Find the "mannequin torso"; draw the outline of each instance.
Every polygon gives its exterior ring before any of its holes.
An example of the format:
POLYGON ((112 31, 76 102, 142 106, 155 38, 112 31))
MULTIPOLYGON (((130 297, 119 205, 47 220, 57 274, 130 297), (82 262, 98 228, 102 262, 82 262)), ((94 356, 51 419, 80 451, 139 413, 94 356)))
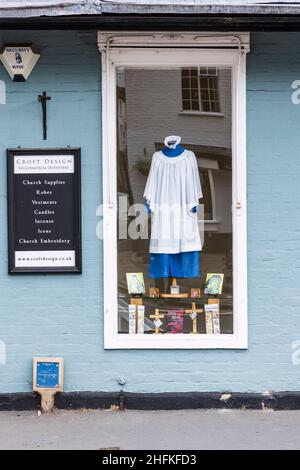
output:
MULTIPOLYGON (((164 278, 176 277, 180 278, 189 277, 187 278, 200 276, 199 263, 199 251, 193 251, 191 252, 187 252, 172 254, 164 254, 160 253, 156 254, 150 253, 149 260, 149 277, 154 278, 164 278)), ((186 150, 180 143, 181 138, 171 139, 171 145, 169 146, 168 138, 165 139, 165 147, 160 151, 166 156, 170 158, 178 157, 186 150)), ((150 208, 146 202, 145 203, 147 211, 150 212, 150 208)), ((197 212, 197 207, 192 208, 192 212, 197 212)))

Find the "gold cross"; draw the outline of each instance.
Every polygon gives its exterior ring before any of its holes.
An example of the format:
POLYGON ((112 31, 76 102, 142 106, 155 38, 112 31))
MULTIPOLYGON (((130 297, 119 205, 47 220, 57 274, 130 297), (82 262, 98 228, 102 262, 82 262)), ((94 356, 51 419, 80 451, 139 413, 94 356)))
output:
MULTIPOLYGON (((154 315, 150 315, 149 317, 154 319, 153 322, 164 318, 164 314, 160 314, 159 311, 159 309, 155 309, 155 313, 154 315)), ((154 334, 158 334, 159 332, 159 327, 156 326, 154 322, 155 329, 154 334)))
MULTIPOLYGON (((185 310, 185 313, 190 314, 194 313, 198 314, 199 313, 203 313, 203 309, 197 309, 196 307, 196 303, 194 302, 192 302, 192 309, 189 309, 185 310)), ((197 316, 193 319, 192 320, 192 334, 196 334, 198 333, 197 328, 197 316)))

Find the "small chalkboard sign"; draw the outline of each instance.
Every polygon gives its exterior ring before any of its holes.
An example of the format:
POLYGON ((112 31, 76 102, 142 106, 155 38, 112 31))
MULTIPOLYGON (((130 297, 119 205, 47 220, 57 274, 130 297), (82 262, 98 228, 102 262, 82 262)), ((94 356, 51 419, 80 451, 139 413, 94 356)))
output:
POLYGON ((34 358, 33 365, 33 391, 39 391, 42 389, 50 389, 56 391, 62 391, 63 387, 63 358, 47 358, 44 357, 40 358, 34 358))

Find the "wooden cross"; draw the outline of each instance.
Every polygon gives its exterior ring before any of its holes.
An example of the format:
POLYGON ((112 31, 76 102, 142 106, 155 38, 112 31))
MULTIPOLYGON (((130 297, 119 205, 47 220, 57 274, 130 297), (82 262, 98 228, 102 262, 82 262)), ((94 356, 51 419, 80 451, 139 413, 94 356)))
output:
POLYGON ((51 98, 50 96, 47 96, 47 92, 43 92, 43 94, 42 95, 38 95, 38 100, 41 104, 42 106, 43 124, 43 140, 47 140, 47 101, 52 99, 51 98))
MULTIPOLYGON (((203 309, 197 309, 196 307, 196 303, 194 302, 192 302, 192 309, 189 309, 185 310, 185 313, 190 314, 194 313, 198 314, 199 313, 203 313, 203 309)), ((193 319, 192 320, 192 334, 196 334, 198 333, 197 328, 197 316, 193 319)))
POLYGON ((159 309, 155 309, 155 314, 148 317, 153 318, 153 321, 155 328, 154 334, 158 334, 159 332, 159 327, 156 326, 154 322, 156 322, 156 321, 164 318, 164 314, 160 314, 159 311, 159 309))

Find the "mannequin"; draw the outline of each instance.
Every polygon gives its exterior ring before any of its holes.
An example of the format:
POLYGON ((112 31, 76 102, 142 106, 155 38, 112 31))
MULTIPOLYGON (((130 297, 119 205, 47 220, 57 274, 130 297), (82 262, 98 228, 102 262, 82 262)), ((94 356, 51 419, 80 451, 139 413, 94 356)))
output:
MULTIPOLYGON (((196 277, 200 276, 199 263, 199 250, 192 250, 190 251, 186 251, 173 253, 163 253, 161 252, 149 254, 149 277, 154 278, 167 278, 171 277, 175 278, 196 277)), ((178 136, 167 136, 164 141, 165 146, 161 151, 163 155, 171 159, 181 156, 186 150, 180 143, 182 139, 178 136)), ((197 208, 196 206, 191 208, 191 212, 196 212, 197 208)), ((149 204, 146 203, 147 211, 150 212, 149 204)))

